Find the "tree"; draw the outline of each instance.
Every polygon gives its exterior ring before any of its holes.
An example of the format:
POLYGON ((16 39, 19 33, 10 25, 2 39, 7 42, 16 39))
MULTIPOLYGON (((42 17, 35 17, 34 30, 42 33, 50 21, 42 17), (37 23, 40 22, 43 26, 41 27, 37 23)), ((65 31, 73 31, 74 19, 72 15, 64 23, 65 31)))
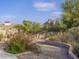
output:
POLYGON ((68 29, 69 28, 70 28, 74 26, 79 26, 78 23, 75 22, 79 22, 78 20, 79 18, 79 0, 65 0, 65 3, 63 5, 63 13, 64 11, 63 20, 64 24, 66 24, 68 29))
POLYGON ((27 32, 34 33, 36 33, 40 31, 41 29, 41 27, 40 23, 37 23, 29 21, 23 21, 23 24, 27 32))
POLYGON ((25 21, 24 19, 23 24, 24 26, 26 31, 29 32, 33 31, 32 30, 33 25, 31 24, 34 24, 30 21, 25 21))
POLYGON ((41 25, 38 23, 33 23, 33 28, 32 29, 33 33, 35 33, 40 32, 41 28, 41 25))
POLYGON ((18 31, 25 31, 25 27, 21 24, 16 24, 15 27, 18 31))
POLYGON ((41 28, 41 27, 40 23, 37 23, 29 21, 23 21, 23 24, 16 24, 15 27, 18 31, 23 31, 29 33, 36 33, 40 32, 41 28))

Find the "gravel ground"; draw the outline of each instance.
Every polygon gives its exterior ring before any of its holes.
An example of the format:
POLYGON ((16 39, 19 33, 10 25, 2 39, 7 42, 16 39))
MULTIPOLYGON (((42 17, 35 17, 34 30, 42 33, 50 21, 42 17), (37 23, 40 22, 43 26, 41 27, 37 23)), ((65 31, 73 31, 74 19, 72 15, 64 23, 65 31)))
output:
POLYGON ((65 49, 53 46, 47 45, 41 44, 43 45, 40 44, 41 53, 39 53, 39 55, 32 53, 32 52, 25 54, 19 56, 19 59, 70 59, 68 57, 65 49))

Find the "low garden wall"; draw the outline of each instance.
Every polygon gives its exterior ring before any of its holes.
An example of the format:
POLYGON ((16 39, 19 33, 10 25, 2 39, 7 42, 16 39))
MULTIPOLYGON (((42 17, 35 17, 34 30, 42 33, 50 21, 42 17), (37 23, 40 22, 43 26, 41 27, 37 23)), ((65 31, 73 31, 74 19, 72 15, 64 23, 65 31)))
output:
POLYGON ((45 40, 47 41, 43 42, 40 42, 38 43, 50 45, 58 47, 65 49, 66 53, 70 59, 79 59, 73 54, 72 50, 72 46, 68 44, 60 42, 54 41, 45 40))

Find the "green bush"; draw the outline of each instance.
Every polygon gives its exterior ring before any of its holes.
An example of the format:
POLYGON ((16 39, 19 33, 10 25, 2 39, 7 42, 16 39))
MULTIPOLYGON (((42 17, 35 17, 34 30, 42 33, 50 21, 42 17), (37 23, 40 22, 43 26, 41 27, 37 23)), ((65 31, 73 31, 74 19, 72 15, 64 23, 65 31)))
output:
POLYGON ((24 49, 23 44, 18 41, 11 43, 11 45, 9 47, 8 52, 15 54, 18 53, 23 52, 25 48, 24 49))

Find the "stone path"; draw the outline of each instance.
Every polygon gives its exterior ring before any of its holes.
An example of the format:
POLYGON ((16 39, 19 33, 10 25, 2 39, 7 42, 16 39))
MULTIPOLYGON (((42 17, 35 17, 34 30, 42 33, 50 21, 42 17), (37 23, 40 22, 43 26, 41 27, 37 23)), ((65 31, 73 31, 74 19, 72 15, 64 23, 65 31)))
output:
POLYGON ((65 49, 53 46, 47 45, 41 44, 43 45, 40 44, 41 49, 41 53, 38 55, 31 52, 26 54, 22 55, 19 56, 19 59, 70 59, 68 57, 65 49))

